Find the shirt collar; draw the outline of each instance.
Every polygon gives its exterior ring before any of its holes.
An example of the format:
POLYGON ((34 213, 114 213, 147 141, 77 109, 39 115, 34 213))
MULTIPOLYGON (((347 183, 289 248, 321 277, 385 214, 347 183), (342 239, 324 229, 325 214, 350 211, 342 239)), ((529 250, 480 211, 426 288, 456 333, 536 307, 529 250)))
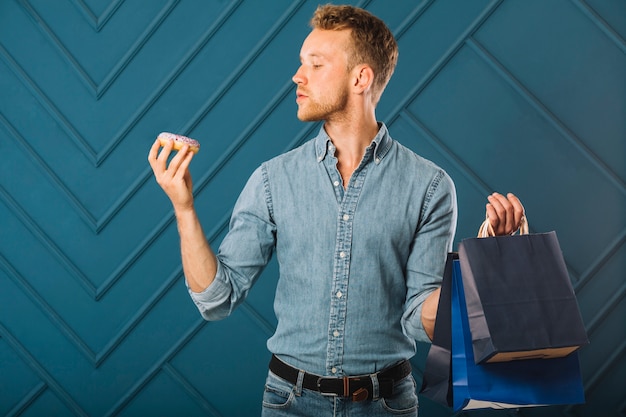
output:
MULTIPOLYGON (((379 121, 379 130, 369 147, 374 146, 374 163, 379 164, 388 152, 391 146, 392 141, 385 124, 379 121)), ((323 161, 328 153, 329 148, 332 141, 326 132, 322 124, 318 135, 315 139, 316 158, 318 162, 323 161)))

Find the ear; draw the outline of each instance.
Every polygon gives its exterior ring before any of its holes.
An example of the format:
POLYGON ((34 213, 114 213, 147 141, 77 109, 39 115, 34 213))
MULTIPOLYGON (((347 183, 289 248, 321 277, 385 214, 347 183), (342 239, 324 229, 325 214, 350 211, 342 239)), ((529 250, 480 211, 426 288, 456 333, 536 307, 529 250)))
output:
POLYGON ((356 93, 361 94, 369 91, 373 83, 374 79, 374 73, 371 67, 365 64, 357 65, 353 70, 354 78, 353 86, 356 93))

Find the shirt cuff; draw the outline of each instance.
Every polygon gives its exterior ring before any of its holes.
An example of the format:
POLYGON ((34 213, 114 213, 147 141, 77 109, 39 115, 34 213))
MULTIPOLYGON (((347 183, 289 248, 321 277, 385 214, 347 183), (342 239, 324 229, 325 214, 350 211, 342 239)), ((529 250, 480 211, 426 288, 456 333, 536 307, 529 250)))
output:
POLYGON ((200 292, 195 292, 189 288, 189 285, 185 277, 185 283, 189 293, 193 301, 204 318, 212 321, 221 319, 227 317, 230 313, 230 296, 232 292, 232 288, 225 275, 221 265, 218 261, 216 275, 213 281, 207 288, 200 292))
POLYGON ((431 343, 431 341, 424 329, 421 316, 423 304, 426 299, 436 288, 423 294, 422 294, 415 300, 413 302, 416 306, 410 315, 404 315, 403 322, 404 331, 418 342, 422 342, 431 343))

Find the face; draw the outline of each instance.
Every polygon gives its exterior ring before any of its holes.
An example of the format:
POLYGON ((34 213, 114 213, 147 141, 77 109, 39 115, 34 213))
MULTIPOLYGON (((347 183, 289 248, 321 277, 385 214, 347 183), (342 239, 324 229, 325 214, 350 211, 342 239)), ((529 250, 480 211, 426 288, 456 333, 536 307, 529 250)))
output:
POLYGON ((297 90, 298 118, 303 121, 311 121, 328 120, 341 115, 346 109, 349 96, 349 81, 347 48, 350 41, 350 33, 346 30, 338 31, 314 29, 305 40, 302 46, 300 55, 301 65, 292 79, 297 85, 297 90))

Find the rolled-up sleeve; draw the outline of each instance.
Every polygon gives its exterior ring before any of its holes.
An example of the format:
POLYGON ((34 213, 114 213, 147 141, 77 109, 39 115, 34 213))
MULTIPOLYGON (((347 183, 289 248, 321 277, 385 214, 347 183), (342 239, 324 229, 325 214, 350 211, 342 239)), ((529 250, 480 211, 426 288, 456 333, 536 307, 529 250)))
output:
POLYGON ((235 204, 230 220, 229 231, 222 242, 216 255, 218 261, 216 277, 212 283, 204 291, 197 293, 192 291, 188 288, 190 295, 203 317, 207 320, 218 320, 229 316, 235 308, 245 300, 250 289, 254 284, 271 258, 275 247, 275 226, 271 216, 271 202, 268 190, 267 175, 263 166, 257 169, 251 176, 235 204))
POLYGON ((223 268, 218 261, 216 278, 203 292, 193 292, 187 284, 188 291, 193 301, 204 318, 211 321, 218 320, 227 317, 230 313, 230 299, 232 291, 232 287, 224 275, 223 268))

